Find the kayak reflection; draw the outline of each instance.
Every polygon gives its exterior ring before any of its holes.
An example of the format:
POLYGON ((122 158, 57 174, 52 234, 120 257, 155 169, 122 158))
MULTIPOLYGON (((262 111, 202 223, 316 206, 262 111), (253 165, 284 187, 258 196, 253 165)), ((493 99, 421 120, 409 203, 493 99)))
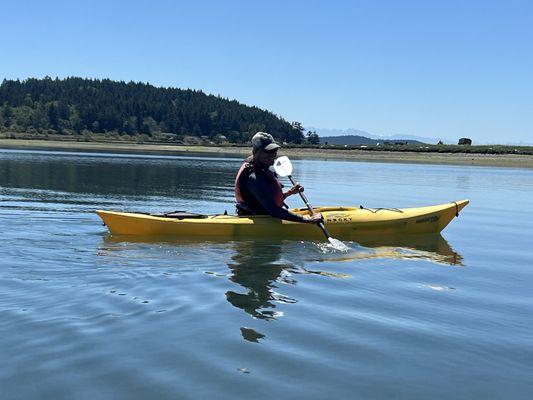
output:
POLYGON ((363 247, 351 253, 333 258, 337 261, 348 261, 361 259, 381 258, 404 259, 417 259, 430 261, 436 263, 454 266, 462 266, 463 257, 451 247, 441 234, 433 234, 429 235, 409 235, 386 237, 365 237, 358 240, 358 244, 363 247))
POLYGON ((109 243, 129 242, 134 243, 163 243, 184 246, 193 246, 215 244, 219 245, 226 243, 234 249, 235 253, 229 266, 232 271, 246 267, 260 275, 265 273, 275 280, 279 275, 283 275, 285 280, 289 279, 290 272, 305 273, 305 268, 278 262, 284 246, 302 244, 301 249, 305 251, 304 259, 308 259, 309 253, 307 246, 309 244, 313 245, 315 251, 311 252, 313 261, 352 261, 376 258, 411 259, 418 259, 455 266, 463 266, 463 257, 451 247, 441 234, 389 236, 374 237, 368 236, 357 238, 355 242, 346 242, 353 250, 347 253, 336 251, 325 243, 319 242, 301 242, 286 240, 282 241, 271 239, 240 241, 228 241, 218 237, 206 238, 199 240, 185 240, 170 236, 113 235, 109 234, 103 239, 109 243), (257 267, 259 265, 270 273, 266 272, 257 267))
MULTIPOLYGON (((201 247, 206 254, 224 249, 224 262, 230 271, 225 274, 218 271, 212 274, 221 277, 225 277, 235 285, 224 293, 227 302, 257 320, 270 321, 282 318, 284 306, 298 302, 298 299, 282 293, 284 287, 289 292, 293 292, 290 287, 302 279, 302 275, 319 275, 325 278, 342 279, 350 278, 349 269, 343 267, 343 274, 330 269, 338 262, 357 262, 371 259, 422 260, 445 265, 462 266, 462 256, 452 249, 448 242, 440 235, 419 235, 396 237, 360 239, 358 243, 346 242, 352 249, 349 253, 337 252, 324 246, 323 242, 259 240, 235 241, 230 242, 212 239, 208 241, 185 241, 170 237, 109 236, 104 239, 107 244, 122 243, 126 246, 105 246, 106 250, 120 251, 128 248, 127 243, 151 243, 164 244, 181 248, 180 252, 184 249, 201 247)), ((249 326, 240 326, 240 333, 245 341, 258 342, 264 339, 266 335, 249 326)))

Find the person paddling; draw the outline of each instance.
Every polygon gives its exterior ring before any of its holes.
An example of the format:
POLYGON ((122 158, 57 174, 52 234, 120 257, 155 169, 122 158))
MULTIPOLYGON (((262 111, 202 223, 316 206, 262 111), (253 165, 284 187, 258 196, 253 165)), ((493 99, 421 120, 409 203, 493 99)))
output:
POLYGON ((252 145, 253 155, 247 158, 239 169, 235 181, 235 192, 237 212, 240 215, 267 215, 284 220, 306 223, 318 223, 324 220, 320 212, 311 216, 297 214, 289 211, 284 201, 286 197, 303 192, 304 188, 298 183, 284 193, 281 184, 274 173, 268 168, 274 164, 280 145, 276 143, 272 135, 264 132, 258 132, 252 138, 252 145))

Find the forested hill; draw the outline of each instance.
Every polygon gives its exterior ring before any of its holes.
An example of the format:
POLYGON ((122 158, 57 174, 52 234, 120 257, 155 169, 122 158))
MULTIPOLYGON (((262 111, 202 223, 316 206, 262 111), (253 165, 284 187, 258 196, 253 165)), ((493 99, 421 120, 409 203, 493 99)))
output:
POLYGON ((0 86, 0 131, 27 132, 70 134, 114 132, 126 135, 145 134, 151 136, 162 133, 174 134, 178 137, 185 135, 214 137, 223 134, 230 142, 240 143, 247 142, 252 134, 258 131, 267 131, 282 141, 300 143, 304 138, 300 124, 295 126, 270 112, 241 104, 237 101, 206 94, 197 90, 155 87, 149 84, 117 81, 79 78, 53 79, 48 77, 43 79, 3 80, 0 86))

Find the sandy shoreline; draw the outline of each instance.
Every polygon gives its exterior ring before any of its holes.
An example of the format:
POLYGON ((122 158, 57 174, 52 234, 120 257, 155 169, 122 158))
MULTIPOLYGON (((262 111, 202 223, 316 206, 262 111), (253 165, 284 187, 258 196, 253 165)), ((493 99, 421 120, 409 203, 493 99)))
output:
MULTIPOLYGON (((435 164, 466 165, 504 167, 533 168, 533 155, 526 155, 506 154, 502 155, 488 154, 397 152, 379 151, 351 150, 317 149, 302 149, 289 148, 280 150, 280 154, 299 158, 328 160, 332 159, 354 161, 435 164)), ((183 155, 189 153, 195 153, 212 154, 245 157, 250 154, 250 149, 243 147, 205 146, 187 146, 156 144, 145 144, 106 142, 78 142, 11 139, 0 139, 0 148, 7 149, 23 149, 75 151, 134 153, 143 154, 183 155)))

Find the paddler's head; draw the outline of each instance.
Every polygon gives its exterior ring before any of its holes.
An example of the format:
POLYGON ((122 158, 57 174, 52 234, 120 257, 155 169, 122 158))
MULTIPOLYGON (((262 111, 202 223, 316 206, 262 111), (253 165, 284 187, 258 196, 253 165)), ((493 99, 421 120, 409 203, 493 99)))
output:
POLYGON ((253 155, 254 163, 262 167, 267 168, 274 164, 274 162, 277 157, 278 147, 279 149, 280 145, 276 143, 272 135, 264 132, 258 132, 252 137, 253 155))

